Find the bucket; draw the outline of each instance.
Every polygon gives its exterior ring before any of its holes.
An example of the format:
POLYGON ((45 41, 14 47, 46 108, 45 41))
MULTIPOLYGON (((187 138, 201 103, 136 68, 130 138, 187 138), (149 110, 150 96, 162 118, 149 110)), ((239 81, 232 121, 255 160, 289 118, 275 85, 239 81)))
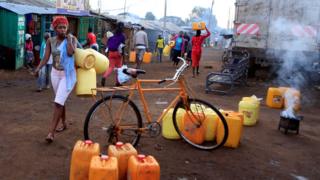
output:
POLYGON ((143 58, 143 62, 146 63, 150 63, 151 62, 152 54, 151 52, 145 52, 143 58))
POLYGON ((93 91, 90 89, 95 88, 96 88, 96 74, 95 69, 92 68, 88 70, 83 69, 79 68, 77 70, 77 76, 76 91, 76 95, 96 95, 96 91, 93 91))
POLYGON ((243 98, 243 100, 239 102, 239 109, 238 111, 242 113, 244 118, 244 122, 243 120, 244 125, 248 126, 252 126, 256 124, 258 120, 259 106, 259 101, 253 99, 247 98, 243 98))
POLYGON ((160 168, 159 164, 153 156, 137 155, 130 157, 128 163, 128 179, 133 180, 160 180, 160 168))
POLYGON ((206 26, 205 22, 193 22, 192 25, 192 30, 204 30, 206 26))
POLYGON ((125 179, 127 179, 127 175, 128 161, 131 155, 137 155, 137 151, 136 150, 130 143, 126 143, 124 144, 121 142, 117 142, 116 145, 110 145, 108 148, 108 155, 112 157, 116 157, 118 161, 119 177, 120 180, 125 179))
POLYGON ((205 111, 206 118, 204 122, 205 132, 205 141, 213 141, 215 139, 217 131, 218 122, 219 118, 218 116, 212 109, 208 108, 205 111))
POLYGON ((278 88, 272 87, 271 86, 268 90, 268 91, 266 99, 266 104, 268 107, 275 108, 280 108, 280 109, 282 108, 284 103, 284 99, 282 95, 283 94, 283 90, 278 88))
POLYGON ((108 58, 104 55, 95 50, 90 48, 90 49, 85 50, 90 52, 94 55, 95 59, 95 63, 94 67, 96 72, 96 74, 101 74, 105 72, 109 67, 109 62, 108 58))
MULTIPOLYGON (((173 120, 173 108, 171 108, 165 115, 162 120, 162 136, 167 139, 180 139, 180 137, 178 133, 176 131, 174 127, 173 120)), ((178 127, 180 128, 181 126, 185 111, 183 109, 179 109, 177 113, 177 117, 178 127)), ((166 109, 162 112, 164 113, 166 110, 166 109)))
POLYGON ((194 143, 198 144, 202 144, 204 141, 205 131, 205 127, 203 126, 199 126, 193 122, 197 122, 198 121, 194 118, 200 118, 205 119, 205 114, 203 113, 198 113, 194 112, 192 115, 191 112, 187 112, 189 113, 185 113, 182 123, 182 131, 183 135, 187 137, 188 139, 194 143))
POLYGON ((134 51, 130 51, 129 60, 129 62, 134 62, 132 63, 136 62, 136 52, 134 51))
MULTIPOLYGON (((241 137, 242 136, 243 126, 243 120, 241 117, 241 113, 227 113, 226 111, 222 112, 226 120, 228 126, 228 130, 229 130, 227 141, 225 142, 224 146, 233 148, 237 148, 239 146, 241 137)), ((217 142, 220 143, 222 142, 224 135, 224 127, 221 121, 218 122, 217 135, 217 142)))
POLYGON ((116 158, 115 157, 111 157, 104 155, 100 155, 102 156, 93 156, 90 162, 89 176, 89 180, 103 180, 107 178, 109 180, 118 180, 118 162, 116 158))
POLYGON ((95 65, 95 61, 96 61, 95 57, 92 52, 83 49, 77 48, 76 47, 74 55, 75 61, 77 66, 82 68, 85 69, 89 69, 94 67, 95 65))
POLYGON ((99 155, 100 151, 100 147, 98 143, 93 143, 93 142, 89 140, 84 141, 78 140, 73 148, 71 160, 70 175, 70 180, 88 179, 89 175, 89 171, 90 163, 92 157, 95 156, 99 155))

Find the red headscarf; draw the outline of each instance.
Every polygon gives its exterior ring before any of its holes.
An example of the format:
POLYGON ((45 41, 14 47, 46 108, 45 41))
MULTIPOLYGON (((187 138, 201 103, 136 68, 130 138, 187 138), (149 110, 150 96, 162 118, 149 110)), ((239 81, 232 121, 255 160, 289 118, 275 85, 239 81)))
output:
POLYGON ((57 24, 63 24, 68 26, 69 23, 68 22, 67 18, 64 16, 55 16, 53 19, 52 25, 54 29, 59 25, 57 24))

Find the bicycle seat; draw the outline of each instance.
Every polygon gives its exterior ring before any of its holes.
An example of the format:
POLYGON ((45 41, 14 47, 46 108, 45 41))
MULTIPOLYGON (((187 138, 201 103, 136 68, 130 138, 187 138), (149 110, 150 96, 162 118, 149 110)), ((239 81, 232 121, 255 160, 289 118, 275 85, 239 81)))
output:
POLYGON ((147 72, 145 70, 132 68, 125 68, 127 69, 123 69, 123 73, 124 73, 131 76, 131 77, 135 78, 140 74, 144 74, 147 72))

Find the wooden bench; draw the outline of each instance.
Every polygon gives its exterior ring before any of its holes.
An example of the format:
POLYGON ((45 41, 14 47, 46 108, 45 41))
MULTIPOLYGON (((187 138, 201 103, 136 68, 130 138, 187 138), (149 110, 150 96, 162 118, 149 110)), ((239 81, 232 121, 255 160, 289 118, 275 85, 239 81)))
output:
POLYGON ((246 81, 248 75, 249 57, 245 56, 241 58, 234 58, 232 63, 231 61, 230 64, 225 64, 222 66, 222 70, 219 72, 212 72, 207 75, 206 80, 206 90, 205 88, 206 93, 211 92, 216 92, 225 94, 229 93, 233 89, 236 84, 242 84, 247 85, 246 81))

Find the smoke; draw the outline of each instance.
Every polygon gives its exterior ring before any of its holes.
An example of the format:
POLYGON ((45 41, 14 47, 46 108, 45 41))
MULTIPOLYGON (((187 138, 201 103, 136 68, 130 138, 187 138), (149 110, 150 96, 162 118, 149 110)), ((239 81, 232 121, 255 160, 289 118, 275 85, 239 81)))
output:
MULTIPOLYGON (((273 53, 276 57, 275 58, 280 60, 281 63, 277 70, 277 83, 281 86, 288 86, 295 89, 300 90, 305 89, 310 83, 310 79, 309 75, 314 72, 313 67, 314 62, 318 56, 319 51, 315 48, 317 47, 315 35, 317 33, 314 28, 310 25, 299 22, 292 21, 284 18, 279 18, 271 22, 271 26, 270 31, 269 38, 272 42, 269 43, 269 53, 273 53)), ((287 104, 287 109, 281 114, 287 117, 294 117, 294 107, 299 101, 291 90, 287 90, 284 96, 286 100, 287 104)))

